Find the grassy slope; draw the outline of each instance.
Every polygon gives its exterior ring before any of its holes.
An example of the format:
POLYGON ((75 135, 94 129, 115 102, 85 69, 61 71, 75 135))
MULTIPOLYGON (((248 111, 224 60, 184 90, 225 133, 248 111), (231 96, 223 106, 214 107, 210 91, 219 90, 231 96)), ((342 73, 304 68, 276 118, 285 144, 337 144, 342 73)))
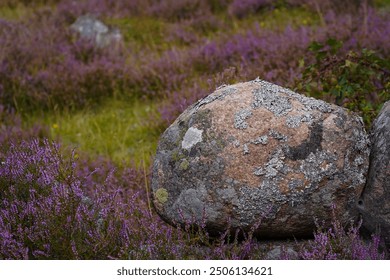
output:
POLYGON ((59 114, 46 117, 45 121, 50 127, 52 137, 59 138, 67 145, 77 146, 78 150, 89 153, 91 157, 98 156, 104 156, 108 157, 118 164, 127 164, 133 162, 138 166, 144 159, 148 165, 149 160, 156 150, 157 141, 162 127, 155 121, 158 117, 156 110, 156 104, 149 101, 137 101, 130 102, 113 100, 106 103, 105 105, 93 110, 85 110, 71 114, 59 114))

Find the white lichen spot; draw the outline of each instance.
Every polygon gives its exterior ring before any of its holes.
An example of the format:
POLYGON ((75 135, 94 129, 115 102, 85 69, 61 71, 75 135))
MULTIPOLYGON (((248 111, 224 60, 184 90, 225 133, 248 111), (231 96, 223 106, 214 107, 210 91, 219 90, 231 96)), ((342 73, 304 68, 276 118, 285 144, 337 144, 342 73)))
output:
POLYGON ((233 143, 233 144, 236 148, 240 147, 240 141, 239 140, 235 140, 233 143))
POLYGON ((286 125, 291 128, 296 128, 300 126, 301 124, 301 118, 303 117, 299 116, 288 116, 286 120, 286 125))
POLYGON ((259 167, 255 169, 253 173, 253 174, 257 176, 261 176, 266 174, 266 172, 263 168, 259 167))
POLYGON ((250 153, 249 148, 247 144, 244 144, 243 147, 243 154, 245 155, 250 153))
POLYGON ((271 129, 269 132, 269 136, 273 138, 282 142, 284 142, 288 141, 288 137, 275 130, 271 129))
POLYGON ((252 141, 253 144, 258 145, 258 144, 267 145, 268 143, 268 136, 266 135, 262 135, 264 136, 261 136, 252 141))
POLYGON ((247 122, 245 120, 248 118, 252 115, 252 111, 249 109, 244 109, 237 112, 236 112, 234 120, 234 124, 235 128, 240 129, 246 129, 248 126, 247 122))
POLYGON ((363 164, 364 163, 364 159, 363 158, 359 156, 360 157, 357 157, 354 161, 355 166, 359 166, 363 164))
POLYGON ((190 127, 185 134, 182 143, 182 149, 190 150, 193 146, 202 141, 202 136, 203 130, 200 130, 194 127, 190 127))

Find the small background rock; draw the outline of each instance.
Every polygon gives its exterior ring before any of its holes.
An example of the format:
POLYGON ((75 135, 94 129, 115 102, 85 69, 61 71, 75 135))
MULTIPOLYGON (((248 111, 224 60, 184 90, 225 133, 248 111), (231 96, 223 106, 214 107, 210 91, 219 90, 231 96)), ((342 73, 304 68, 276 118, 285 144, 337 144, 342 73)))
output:
POLYGON ((78 18, 70 27, 71 29, 79 34, 81 38, 91 40, 95 43, 97 47, 101 48, 106 47, 114 43, 118 43, 122 40, 122 36, 119 29, 109 27, 95 17, 91 15, 83 15, 78 18))

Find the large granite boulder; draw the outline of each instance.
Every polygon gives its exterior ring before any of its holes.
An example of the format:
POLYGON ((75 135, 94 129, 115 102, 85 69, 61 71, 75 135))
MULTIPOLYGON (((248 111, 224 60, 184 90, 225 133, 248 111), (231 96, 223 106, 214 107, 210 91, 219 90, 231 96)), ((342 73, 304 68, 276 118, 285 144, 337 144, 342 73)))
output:
POLYGON ((384 104, 384 105, 378 116, 374 122, 371 132, 371 140, 372 144, 370 158, 370 165, 367 179, 367 183, 364 189, 361 200, 359 202, 359 207, 362 214, 363 226, 371 232, 374 233, 379 233, 385 240, 387 246, 390 247, 390 100, 384 104))
POLYGON ((109 27, 95 17, 91 15, 87 14, 79 17, 70 27, 70 29, 78 33, 80 37, 87 40, 91 40, 99 48, 103 48, 113 44, 118 44, 122 40, 122 36, 119 29, 109 27))
POLYGON ((315 220, 330 222, 332 207, 336 206, 336 216, 344 222, 356 219, 358 215, 356 205, 365 183, 369 157, 368 139, 361 118, 340 107, 295 93, 285 88, 257 79, 253 81, 218 88, 215 92, 188 108, 161 136, 154 163, 151 186, 155 208, 162 218, 171 224, 202 223, 211 234, 226 230, 228 226, 232 229, 253 230, 255 234, 265 237, 309 236, 315 229, 315 220))

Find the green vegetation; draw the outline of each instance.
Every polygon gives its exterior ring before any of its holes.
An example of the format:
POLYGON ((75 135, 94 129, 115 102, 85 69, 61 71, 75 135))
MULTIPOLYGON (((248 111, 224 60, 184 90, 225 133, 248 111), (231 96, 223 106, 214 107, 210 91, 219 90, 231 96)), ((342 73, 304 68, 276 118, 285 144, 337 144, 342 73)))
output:
POLYGON ((235 26, 236 31, 244 31, 250 29, 253 25, 253 24, 257 25, 261 28, 271 30, 283 30, 287 26, 297 27, 302 26, 313 25, 317 25, 320 23, 319 16, 315 13, 306 9, 302 8, 287 8, 283 6, 270 11, 263 11, 259 13, 251 15, 239 21, 236 20, 231 23, 235 26))
POLYGON ((166 23, 162 20, 151 17, 141 16, 140 17, 112 18, 108 18, 105 22, 113 26, 117 26, 120 30, 123 35, 125 43, 129 45, 132 51, 138 51, 143 50, 146 48, 150 49, 154 51, 161 51, 166 50, 169 46, 164 38, 166 37, 168 23, 166 23))
POLYGON ((6 19, 9 20, 17 20, 27 16, 30 12, 31 14, 31 9, 28 8, 22 5, 18 5, 17 8, 13 8, 7 7, 8 6, 2 7, 0 5, 0 18, 6 19))
POLYGON ((297 90, 304 94, 328 101, 347 108, 361 114, 368 129, 385 101, 390 100, 390 78, 388 74, 388 69, 390 69, 390 61, 382 58, 373 51, 363 49, 360 51, 349 51, 347 54, 339 53, 343 43, 330 37, 324 45, 316 42, 312 43, 309 48, 315 55, 315 62, 307 66, 303 74, 303 78, 297 83, 297 90))
POLYGON ((149 166, 151 156, 155 153, 159 136, 162 131, 162 127, 158 121, 157 105, 151 101, 142 101, 138 100, 130 101, 112 100, 94 109, 88 110, 83 110, 72 114, 68 113, 49 114, 45 116, 45 122, 50 128, 51 134, 54 139, 61 139, 64 144, 77 147, 77 150, 88 153, 92 157, 102 156, 107 157, 119 165, 135 163, 139 167, 143 160, 149 166))

